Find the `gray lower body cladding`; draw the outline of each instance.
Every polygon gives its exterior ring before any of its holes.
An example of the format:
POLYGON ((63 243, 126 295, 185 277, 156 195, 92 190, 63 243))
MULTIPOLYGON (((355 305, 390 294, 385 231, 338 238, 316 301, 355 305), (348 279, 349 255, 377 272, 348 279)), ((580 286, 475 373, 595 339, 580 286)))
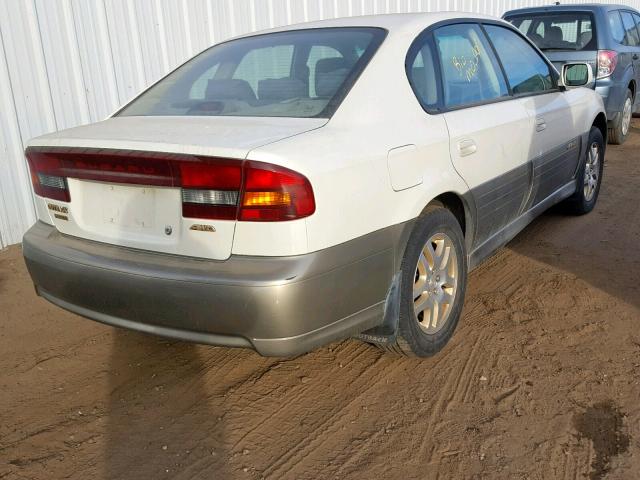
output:
POLYGON ((547 209, 572 195, 578 187, 580 181, 577 177, 587 146, 589 131, 585 134, 532 159, 529 162, 469 191, 466 196, 467 203, 476 212, 471 216, 476 219, 475 232, 469 254, 469 270, 473 269, 492 253, 512 239, 537 216, 547 209))
POLYGON ((322 344, 358 333, 382 322, 385 301, 410 224, 399 224, 315 253, 290 257, 256 257, 234 256, 225 261, 195 259, 135 250, 62 235, 53 227, 39 222, 24 235, 23 248, 26 263, 39 294, 53 303, 80 315, 105 323, 178 339, 223 346, 252 347, 263 355, 286 356, 308 351, 322 344))
POLYGON ((491 180, 472 189, 467 195, 467 202, 475 208, 475 226, 474 247, 479 246, 506 227, 512 222, 536 206, 542 203, 574 178, 578 170, 580 158, 587 140, 588 133, 581 137, 577 137, 491 180))

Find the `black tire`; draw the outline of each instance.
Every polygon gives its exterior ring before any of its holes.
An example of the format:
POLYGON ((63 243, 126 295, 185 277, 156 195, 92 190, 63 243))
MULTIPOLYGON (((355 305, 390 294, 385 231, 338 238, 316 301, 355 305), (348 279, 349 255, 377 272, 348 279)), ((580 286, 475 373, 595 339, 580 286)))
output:
MULTIPOLYGON (((608 129, 608 139, 609 143, 616 145, 620 145, 624 143, 629 133, 630 129, 630 124, 626 126, 626 134, 623 123, 625 122, 624 117, 624 111, 618 113, 617 118, 612 127, 608 129)), ((633 110, 633 94, 631 90, 627 90, 627 94, 624 102, 631 101, 631 107, 633 110)), ((624 103, 623 108, 624 110, 624 103)))
POLYGON ((399 313, 399 321, 396 342, 386 346, 385 350, 409 356, 424 357, 433 355, 442 349, 452 336, 459 320, 463 307, 467 277, 467 259, 463 233, 455 216, 448 210, 440 206, 430 206, 419 216, 407 244, 401 266, 400 278, 399 313), (455 251, 457 274, 456 290, 452 304, 447 307, 447 315, 439 331, 432 333, 427 333, 420 325, 418 318, 414 312, 414 302, 413 289, 416 279, 418 260, 428 240, 438 234, 444 234, 449 240, 455 251))
POLYGON ((575 193, 565 201, 563 205, 568 213, 575 215, 583 215, 592 211, 597 202, 604 172, 604 161, 605 149, 604 140, 601 132, 597 127, 592 127, 590 131, 585 151, 577 177, 578 187, 575 193), (595 187, 592 194, 585 188, 587 183, 586 172, 589 162, 589 157, 591 145, 597 145, 599 153, 599 158, 597 168, 593 170, 597 172, 597 179, 595 187))

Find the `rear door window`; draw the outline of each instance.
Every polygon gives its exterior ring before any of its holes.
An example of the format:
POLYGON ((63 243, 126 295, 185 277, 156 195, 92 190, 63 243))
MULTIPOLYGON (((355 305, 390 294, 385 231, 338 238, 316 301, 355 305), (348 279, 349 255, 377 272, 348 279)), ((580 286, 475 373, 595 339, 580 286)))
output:
POLYGON ((507 79, 514 95, 521 95, 544 92, 555 88, 551 74, 551 70, 549 66, 535 49, 515 32, 503 27, 492 25, 484 25, 487 33, 496 50, 504 68, 507 79))
POLYGON ((440 64, 444 97, 443 102, 446 108, 457 108, 469 105, 490 102, 509 95, 505 80, 498 63, 479 26, 475 24, 458 24, 441 27, 434 31, 436 49, 440 64))
POLYGON ((640 15, 633 13, 632 15, 635 23, 636 25, 636 29, 638 30, 638 34, 639 42, 640 44, 640 15))
POLYGON ((625 33, 623 40, 623 44, 629 46, 638 46, 640 43, 638 36, 638 31, 632 16, 630 12, 625 11, 621 11, 621 16, 625 33))
POLYGON ((434 59, 431 43, 425 42, 417 52, 408 71, 408 76, 415 93, 423 107, 428 110, 437 108, 439 102, 438 85, 434 59))
POLYGON ((609 24, 612 37, 616 42, 622 44, 624 40, 625 36, 625 32, 620 15, 619 11, 609 11, 608 16, 609 24))

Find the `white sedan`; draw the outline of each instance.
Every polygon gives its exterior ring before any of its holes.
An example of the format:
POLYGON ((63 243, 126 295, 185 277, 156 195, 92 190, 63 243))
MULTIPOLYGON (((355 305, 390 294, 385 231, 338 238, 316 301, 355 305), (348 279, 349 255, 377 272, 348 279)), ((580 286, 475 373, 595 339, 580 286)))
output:
POLYGON ((468 271, 516 235, 537 215, 558 202, 577 215, 594 209, 602 179, 607 125, 602 101, 594 91, 581 87, 594 78, 588 64, 567 64, 560 75, 534 45, 509 24, 491 17, 441 13, 370 16, 324 21, 248 35, 213 46, 162 79, 107 120, 33 139, 27 149, 39 222, 24 236, 23 252, 38 294, 61 307, 100 322, 179 339, 223 346, 250 347, 265 355, 294 355, 351 335, 403 354, 426 356, 438 352, 452 335, 461 315, 468 271))

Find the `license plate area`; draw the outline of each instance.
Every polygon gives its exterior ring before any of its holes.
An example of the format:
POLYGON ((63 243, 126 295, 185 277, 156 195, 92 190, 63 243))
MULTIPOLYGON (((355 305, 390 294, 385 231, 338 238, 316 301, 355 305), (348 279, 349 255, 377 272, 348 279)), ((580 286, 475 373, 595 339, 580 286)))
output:
POLYGON ((71 203, 48 201, 51 221, 61 233, 100 242, 155 252, 218 260, 225 260, 231 255, 236 221, 183 218, 181 188, 155 187, 117 184, 67 178, 71 203), (53 215, 55 207, 68 212, 60 218, 53 215))
POLYGON ((99 186, 100 198, 104 200, 101 204, 102 222, 110 226, 116 226, 126 230, 143 231, 153 231, 156 221, 156 189, 148 187, 136 187, 117 185, 104 184, 99 186))
POLYGON ((72 217, 79 229, 88 235, 101 238, 116 244, 144 244, 156 249, 161 245, 169 247, 180 242, 181 209, 180 189, 171 188, 125 185, 70 179, 72 217), (164 233, 170 230, 171 236, 164 233))

